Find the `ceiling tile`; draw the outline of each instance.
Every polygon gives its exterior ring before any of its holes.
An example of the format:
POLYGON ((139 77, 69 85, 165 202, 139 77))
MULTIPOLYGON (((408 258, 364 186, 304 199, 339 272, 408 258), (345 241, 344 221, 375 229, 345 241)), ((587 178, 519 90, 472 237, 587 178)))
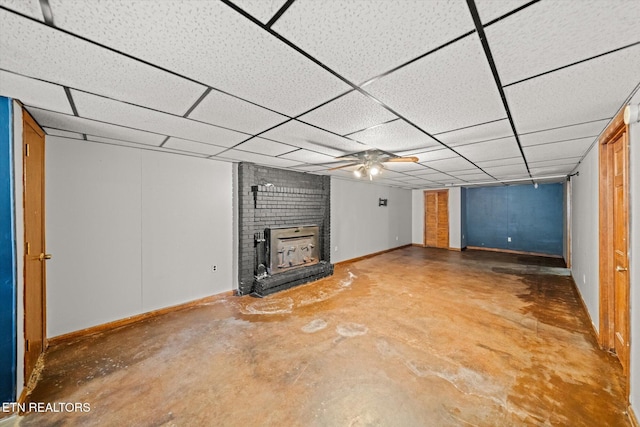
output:
POLYGON ((447 159, 451 158, 460 157, 456 153, 449 149, 445 148, 444 149, 434 150, 429 151, 425 152, 409 154, 412 156, 418 157, 420 163, 436 160, 447 159))
POLYGON ((550 166, 565 165, 572 165, 570 164, 576 165, 582 158, 582 156, 574 156, 576 157, 558 158, 551 160, 546 160, 534 162, 529 162, 530 167, 533 168, 550 166))
POLYGON ((306 0, 297 0, 276 23, 273 29, 352 82, 358 84, 392 69, 456 38, 474 29, 473 22, 465 3, 440 0, 425 1, 421 0, 385 1, 356 0, 347 2, 335 0, 322 1, 306 0))
POLYGON ((489 167, 508 165, 519 164, 524 164, 524 162, 521 154, 520 153, 516 156, 502 159, 494 159, 476 162, 477 165, 482 168, 489 167))
POLYGON ((547 144, 524 147, 524 150, 527 161, 535 162, 540 161, 551 160, 559 158, 575 157, 582 156, 596 139, 595 137, 579 139, 547 144))
POLYGON ((577 162, 571 165, 561 165, 541 167, 531 167, 531 173, 534 177, 539 176, 559 175, 568 174, 577 166, 577 162))
POLYGON ((507 1, 503 0, 475 0, 476 5, 481 21, 485 24, 510 12, 515 9, 522 6, 531 0, 511 0, 507 1))
POLYGON ((524 146, 536 145, 573 139, 577 139, 587 137, 597 137, 605 128, 611 119, 605 119, 592 122, 568 126, 525 134, 519 135, 520 142, 524 146))
POLYGON ((435 173, 431 173, 424 175, 424 174, 408 173, 411 175, 415 177, 427 180, 433 182, 445 182, 449 180, 454 179, 452 176, 444 173, 438 172, 433 172, 435 173))
POLYGON ((39 0, 0 0, 0 5, 4 6, 10 9, 31 17, 40 21, 44 21, 42 11, 39 0))
POLYGON ((405 151, 423 149, 431 147, 441 146, 439 143, 429 136, 402 120, 397 120, 390 123, 383 124, 363 131, 352 134, 350 137, 373 147, 394 153, 405 151))
POLYGON ((401 69, 367 86, 366 90, 429 133, 433 134, 500 119, 506 115, 500 96, 477 34, 475 33, 467 37, 401 69))
POLYGON ((158 146, 163 142, 166 137, 165 135, 137 130, 96 121, 64 114, 47 111, 32 107, 26 108, 33 116, 40 126, 82 133, 88 135, 100 136, 127 141, 150 145, 158 146))
MULTIPOLYGON (((19 17, 0 9, 0 64, 0 68, 70 87, 101 94, 113 98, 181 115, 186 112, 206 89, 202 86, 100 47, 36 22, 19 17), (37 54, 25 54, 25 52, 37 52, 37 54)), ((93 8, 81 8, 71 5, 76 10, 88 10, 93 8)))
POLYGON ((287 0, 231 0, 242 9, 257 19, 264 24, 268 23, 273 16, 277 13, 287 0))
POLYGON ((640 19, 640 11, 635 0, 619 1, 583 0, 571 1, 539 2, 485 29, 495 62, 503 84, 507 84, 610 51, 639 41, 638 26, 640 19))
POLYGON ((640 44, 632 47, 505 88, 506 94, 518 133, 525 133, 573 124, 606 119, 615 115, 625 99, 638 83, 638 70, 640 70, 640 44))
POLYGON ((325 171, 328 167, 329 166, 321 165, 298 165, 300 166, 296 166, 292 167, 292 169, 305 172, 318 172, 325 171))
POLYGON ((521 154, 515 137, 510 137, 496 140, 477 143, 455 147, 456 151, 474 163, 480 161, 484 161, 504 158, 515 157, 521 154))
POLYGON ((423 162, 424 165, 442 172, 451 172, 464 170, 475 169, 476 167, 471 163, 464 159, 460 157, 455 157, 455 158, 423 162))
POLYGON ((255 137, 235 147, 235 149, 261 154, 273 156, 278 156, 299 149, 295 147, 270 140, 257 137, 255 137))
POLYGON ((161 133, 167 135, 225 147, 231 147, 248 138, 249 135, 214 126, 188 119, 116 101, 102 97, 72 90, 72 94, 79 116, 107 122, 123 126, 161 133))
POLYGON ((290 121, 271 130, 261 135, 262 137, 279 141, 284 143, 334 156, 338 156, 361 151, 368 149, 369 147, 352 140, 338 136, 306 124, 296 121, 290 121))
POLYGON ((189 115, 189 118, 251 134, 256 134, 274 126, 287 120, 287 117, 266 109, 218 91, 212 90, 196 107, 189 115))
POLYGON ((83 134, 75 132, 72 132, 61 130, 45 127, 43 127, 43 129, 47 135, 64 137, 68 138, 77 139, 84 139, 83 134))
POLYGON ((140 149, 178 154, 196 157, 208 157, 208 154, 200 154, 182 150, 178 150, 166 147, 159 147, 146 145, 133 142, 101 137, 93 136, 88 136, 87 138, 88 142, 100 143, 112 145, 115 145, 133 148, 140 149))
POLYGON ((483 167, 483 170, 492 176, 499 179, 504 178, 525 178, 529 177, 525 164, 523 162, 519 164, 497 166, 487 167, 483 167))
POLYGON ((250 162, 263 165, 284 168, 295 166, 300 164, 300 162, 282 158, 241 151, 239 150, 231 149, 224 152, 215 158, 228 159, 241 162, 250 162))
POLYGON ((163 147, 176 149, 184 151, 206 155, 215 155, 220 153, 226 149, 221 147, 198 142, 176 138, 172 137, 167 140, 163 147))
POLYGON ((454 173, 455 176, 461 180, 468 182, 473 182, 490 181, 491 177, 485 173, 476 173, 465 175, 460 175, 456 173, 454 173))
POLYGON ((49 0, 56 11, 56 25, 72 32, 191 78, 239 97, 290 116, 298 115, 351 88, 345 83, 276 38, 222 2, 172 2, 168 1, 152 2, 147 1, 95 3, 91 7, 81 8, 60 0, 49 0))
POLYGON ((317 164, 330 163, 335 161, 335 157, 311 151, 300 149, 278 157, 286 159, 294 160, 300 163, 310 163, 317 164))
POLYGON ((388 162, 384 164, 385 169, 386 168, 393 171, 405 172, 410 171, 423 170, 427 168, 420 163, 408 162, 388 162))
POLYGON ((19 100, 24 104, 45 109, 68 114, 73 114, 72 110, 63 87, 0 70, 0 95, 19 100))
POLYGON ((396 116, 385 109, 378 103, 357 91, 353 91, 345 95, 300 117, 298 120, 315 125, 341 135, 345 135, 398 118, 396 116))
POLYGON ((498 121, 482 124, 438 134, 434 136, 442 142, 450 146, 464 145, 479 142, 513 136, 513 132, 510 123, 506 118, 498 121))

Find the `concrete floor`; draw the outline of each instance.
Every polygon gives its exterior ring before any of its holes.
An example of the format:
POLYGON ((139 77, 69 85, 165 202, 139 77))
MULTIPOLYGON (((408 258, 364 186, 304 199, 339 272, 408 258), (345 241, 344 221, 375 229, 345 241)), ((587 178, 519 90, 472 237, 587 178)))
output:
POLYGON ((566 270, 559 266, 559 260, 476 251, 456 252, 410 247, 337 267, 335 276, 260 299, 249 297, 224 297, 213 302, 51 348, 47 352, 42 376, 30 399, 35 402, 90 402, 89 413, 32 413, 18 419, 21 426, 174 426, 519 426, 626 426, 622 371, 615 357, 599 350, 566 270))

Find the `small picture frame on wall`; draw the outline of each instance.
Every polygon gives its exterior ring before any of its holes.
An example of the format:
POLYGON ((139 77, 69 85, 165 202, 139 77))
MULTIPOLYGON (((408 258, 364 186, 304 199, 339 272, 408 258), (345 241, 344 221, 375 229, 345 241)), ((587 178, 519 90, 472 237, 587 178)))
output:
POLYGON ((379 198, 379 206, 383 206, 386 207, 387 205, 388 199, 385 199, 379 198))

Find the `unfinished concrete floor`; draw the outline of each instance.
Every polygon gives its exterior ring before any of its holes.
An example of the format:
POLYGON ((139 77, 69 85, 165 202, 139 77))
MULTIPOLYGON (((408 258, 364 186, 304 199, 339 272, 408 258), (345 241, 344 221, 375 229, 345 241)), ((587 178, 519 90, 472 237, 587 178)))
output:
POLYGON ((410 247, 337 267, 335 276, 260 299, 249 297, 223 297, 211 303, 49 348, 41 378, 30 399, 36 402, 89 402, 90 413, 33 413, 20 418, 20 426, 165 426, 520 426, 626 426, 622 370, 614 357, 598 349, 587 318, 572 287, 570 278, 557 260, 477 251, 456 252, 410 247))

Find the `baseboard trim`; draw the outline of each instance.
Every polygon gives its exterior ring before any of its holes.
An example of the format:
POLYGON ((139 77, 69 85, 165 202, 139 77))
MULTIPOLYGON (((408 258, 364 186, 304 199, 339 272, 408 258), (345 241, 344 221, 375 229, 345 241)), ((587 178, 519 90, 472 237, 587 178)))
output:
POLYGON ((424 244, 412 243, 411 246, 425 248, 423 247, 427 247, 424 244))
POLYGON ((370 258, 389 252, 401 249, 408 247, 413 246, 413 244, 408 244, 400 246, 373 253, 358 257, 346 260, 340 261, 333 264, 336 266, 351 263, 362 260, 370 258))
POLYGON ((599 334, 597 330, 589 312, 586 304, 578 287, 573 275, 570 276, 573 290, 581 304, 583 310, 587 316, 591 327, 592 334, 595 339, 598 346, 600 347, 600 340, 599 334))
POLYGON ((640 427, 640 424, 637 417, 636 416, 633 409, 632 408, 630 404, 627 410, 627 411, 627 413, 629 418, 632 426, 635 427, 640 427))
POLYGON ((466 249, 473 250, 478 250, 496 252, 509 253, 511 254, 528 255, 546 257, 550 258, 563 259, 562 255, 553 255, 542 253, 522 251, 513 250, 496 248, 481 247, 471 246, 467 246, 466 249))
POLYGON ((155 317, 174 312, 180 311, 197 306, 212 302, 225 297, 234 295, 234 291, 228 291, 222 293, 209 296, 199 299, 180 304, 159 309, 147 312, 121 319, 72 332, 52 337, 47 340, 48 346, 54 346, 73 341, 82 338, 136 323, 155 317))

